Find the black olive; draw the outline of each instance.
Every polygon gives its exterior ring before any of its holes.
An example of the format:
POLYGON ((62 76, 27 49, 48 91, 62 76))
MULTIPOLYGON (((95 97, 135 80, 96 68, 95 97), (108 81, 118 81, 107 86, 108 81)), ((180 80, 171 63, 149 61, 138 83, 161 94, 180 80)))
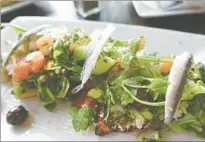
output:
POLYGON ((11 124, 12 125, 16 125, 21 124, 27 119, 28 115, 28 112, 22 105, 18 105, 20 106, 17 106, 14 108, 8 111, 7 116, 6 114, 6 119, 7 123, 11 124))

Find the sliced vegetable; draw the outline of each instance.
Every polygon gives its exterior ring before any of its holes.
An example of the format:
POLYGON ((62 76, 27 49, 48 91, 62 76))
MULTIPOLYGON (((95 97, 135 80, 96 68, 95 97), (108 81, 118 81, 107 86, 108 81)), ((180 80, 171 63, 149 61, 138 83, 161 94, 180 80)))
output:
POLYGON ((103 95, 103 91, 102 90, 98 88, 95 88, 88 91, 88 96, 93 98, 96 99, 102 96, 103 95))
POLYGON ((117 74, 117 73, 121 71, 121 68, 120 61, 118 60, 114 67, 111 68, 108 73, 109 78, 111 78, 117 74))
POLYGON ((92 74, 99 75, 105 73, 114 65, 115 65, 116 61, 111 58, 107 57, 100 57, 97 61, 95 67, 92 72, 92 74))
POLYGON ((163 62, 165 63, 160 63, 160 72, 163 73, 168 74, 170 71, 172 66, 172 62, 163 62))
POLYGON ((76 93, 82 89, 85 83, 86 83, 90 76, 96 64, 98 58, 102 50, 110 35, 114 32, 115 28, 115 27, 111 25, 107 27, 104 30, 102 36, 101 34, 101 38, 95 48, 91 54, 91 55, 86 58, 82 72, 81 81, 82 81, 81 84, 72 90, 73 93, 76 93))

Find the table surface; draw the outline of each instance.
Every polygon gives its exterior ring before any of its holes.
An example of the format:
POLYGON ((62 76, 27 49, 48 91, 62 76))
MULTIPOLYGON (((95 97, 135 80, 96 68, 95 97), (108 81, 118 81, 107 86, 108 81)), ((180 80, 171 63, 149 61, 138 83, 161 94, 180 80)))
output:
MULTIPOLYGON (((101 6, 101 12, 97 15, 86 20, 103 21, 117 23, 129 24, 136 25, 141 25, 160 28, 176 30, 181 31, 201 34, 205 35, 205 14, 186 15, 166 17, 154 18, 142 18, 138 16, 131 1, 102 1, 100 2, 101 6)), ((74 3, 71 1, 39 1, 30 5, 6 14, 1 16, 1 22, 8 22, 12 20, 14 18, 20 16, 45 16, 62 18, 64 19, 71 20, 84 19, 78 15, 75 10, 74 3)))

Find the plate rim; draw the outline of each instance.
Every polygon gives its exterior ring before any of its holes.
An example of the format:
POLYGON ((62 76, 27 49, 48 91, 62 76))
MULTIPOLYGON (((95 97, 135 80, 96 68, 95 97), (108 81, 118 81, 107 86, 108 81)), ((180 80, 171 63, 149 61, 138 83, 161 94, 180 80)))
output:
POLYGON ((141 12, 138 8, 137 10, 137 5, 141 5, 143 4, 139 2, 141 1, 132 1, 134 8, 138 15, 143 18, 150 18, 165 17, 175 16, 184 15, 189 15, 187 14, 194 15, 203 14, 205 13, 205 9, 195 10, 185 10, 171 11, 167 11, 163 12, 160 14, 161 13, 153 14, 146 14, 143 12, 141 12))
MULTIPOLYGON (((88 23, 97 23, 102 24, 100 23, 105 24, 110 22, 98 22, 94 21, 78 20, 69 20, 61 19, 50 17, 48 17, 36 16, 37 19, 43 18, 44 19, 49 19, 53 21, 58 20, 63 22, 67 21, 71 22, 75 22, 82 23, 82 21, 88 23)), ((129 25, 125 24, 115 24, 117 25, 127 27, 131 27, 129 26, 136 27, 140 27, 145 29, 149 28, 155 30, 153 29, 157 29, 161 31, 166 31, 164 32, 168 31, 171 31, 171 33, 185 33, 183 32, 168 30, 166 30, 158 28, 152 28, 144 26, 129 25)), ((27 19, 25 18, 30 18, 34 19, 34 17, 32 16, 19 16, 21 17, 17 17, 10 22, 17 22, 23 20, 27 19)), ((192 32, 191 34, 187 34, 193 36, 192 32)), ((2 31, 6 29, 5 27, 3 30, 2 28, 2 31)), ((202 37, 205 38, 205 36, 202 37)), ((200 35, 199 37, 201 37, 200 35)))
MULTIPOLYGON (((19 21, 26 20, 46 20, 44 19, 52 21, 71 22, 82 23, 92 24, 92 23, 101 25, 112 24, 116 25, 117 26, 128 28, 141 28, 150 30, 154 30, 162 32, 172 33, 179 34, 184 34, 192 36, 196 36, 200 37, 205 38, 205 35, 197 33, 193 33, 189 32, 175 30, 162 28, 154 27, 150 27, 145 25, 141 25, 127 24, 111 22, 101 21, 88 20, 76 19, 65 19, 56 17, 44 16, 17 16, 9 22, 14 24, 19 21)), ((6 27, 1 30, 1 34, 4 33, 5 30, 9 28, 10 27, 6 27)))
POLYGON ((1 8, 1 14, 4 15, 11 12, 19 9, 29 5, 35 2, 33 1, 35 0, 30 0, 28 1, 22 1, 15 3, 12 4, 1 8))

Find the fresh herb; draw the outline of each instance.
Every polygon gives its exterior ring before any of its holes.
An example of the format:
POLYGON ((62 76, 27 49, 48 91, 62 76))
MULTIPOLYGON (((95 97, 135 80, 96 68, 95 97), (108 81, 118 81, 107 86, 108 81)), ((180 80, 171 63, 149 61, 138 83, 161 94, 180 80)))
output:
POLYGON ((76 109, 72 111, 73 119, 73 124, 74 128, 76 131, 85 130, 92 124, 94 123, 94 117, 95 115, 93 111, 89 106, 84 106, 86 107, 81 108, 78 110, 76 109))

